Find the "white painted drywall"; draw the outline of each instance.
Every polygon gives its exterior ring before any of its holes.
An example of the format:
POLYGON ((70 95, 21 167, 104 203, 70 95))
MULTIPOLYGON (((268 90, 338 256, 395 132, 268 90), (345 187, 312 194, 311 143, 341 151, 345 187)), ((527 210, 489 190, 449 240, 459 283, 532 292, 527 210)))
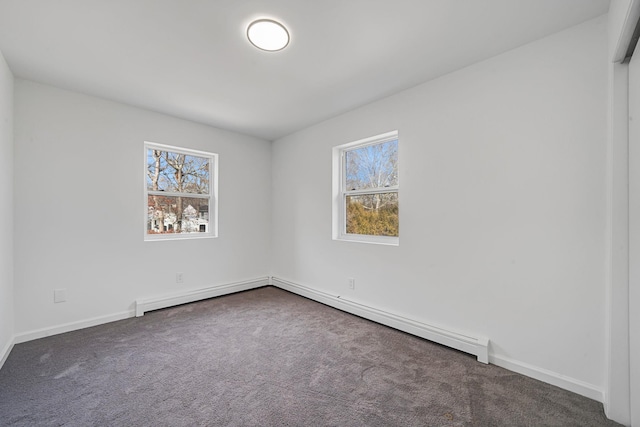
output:
POLYGON ((607 364, 604 406, 607 416, 616 421, 626 425, 630 425, 629 338, 629 179, 628 156, 628 65, 614 62, 618 58, 623 58, 628 44, 628 37, 633 31, 637 17, 633 14, 638 2, 629 0, 611 0, 608 18, 609 84, 609 123, 608 160, 608 232, 610 236, 607 246, 608 251, 607 314, 607 364))
POLYGON ((628 296, 629 318, 629 374, 630 396, 630 425, 635 426, 640 426, 640 144, 640 53, 636 50, 629 65, 629 209, 629 262, 630 266, 629 275, 629 292, 628 296))
POLYGON ((323 291, 343 295, 353 300, 417 320, 491 338, 492 358, 554 373, 601 396, 605 381, 605 290, 607 91, 607 19, 602 17, 332 119, 279 140, 273 143, 273 275, 323 291), (395 129, 399 130, 400 194, 400 243, 398 247, 336 241, 331 239, 331 147, 395 129), (356 278, 355 291, 348 289, 348 277, 356 278))
POLYGON ((131 311, 135 299, 263 277, 268 273, 271 167, 269 142, 92 97, 22 80, 15 79, 15 251, 16 335, 64 324, 131 311), (144 224, 143 179, 144 174, 144 140, 219 153, 219 237, 215 239, 143 242, 144 224), (67 302, 54 304, 53 296, 55 288, 66 288, 67 302), (175 272, 184 273, 184 283, 176 284, 175 272))
POLYGON ((629 226, 628 112, 628 65, 610 63, 609 77, 610 85, 609 127, 608 182, 610 188, 608 201, 609 217, 608 229, 610 234, 608 245, 609 257, 608 305, 607 340, 607 383, 605 401, 605 411, 610 418, 625 425, 630 424, 629 400, 629 226))
POLYGON ((13 75, 0 51, 0 346, 0 362, 13 341, 14 323, 13 236, 13 153, 13 75))

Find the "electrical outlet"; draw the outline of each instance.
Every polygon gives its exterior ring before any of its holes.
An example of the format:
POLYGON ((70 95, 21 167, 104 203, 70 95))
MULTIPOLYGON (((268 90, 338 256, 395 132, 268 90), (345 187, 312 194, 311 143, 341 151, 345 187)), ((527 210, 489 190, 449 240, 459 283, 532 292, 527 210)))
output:
POLYGON ((354 290, 355 288, 355 279, 350 277, 348 281, 349 289, 354 290))
POLYGON ((183 273, 182 272, 178 272, 177 274, 176 272, 176 283, 183 283, 184 279, 183 273))
POLYGON ((55 289, 54 292, 54 303, 58 303, 65 302, 66 300, 66 289, 55 289))

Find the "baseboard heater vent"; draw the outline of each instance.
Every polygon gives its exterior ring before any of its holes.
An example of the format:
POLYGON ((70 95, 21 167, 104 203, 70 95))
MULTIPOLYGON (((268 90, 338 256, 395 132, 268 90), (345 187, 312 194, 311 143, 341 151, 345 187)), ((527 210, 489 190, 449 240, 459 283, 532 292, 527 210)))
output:
POLYGON ((135 302, 136 312, 136 317, 143 316, 145 312, 211 298, 243 291, 268 286, 270 282, 269 277, 256 279, 242 282, 238 282, 225 285, 215 286, 184 292, 166 295, 159 297, 137 299, 135 302))
POLYGON ((476 356, 478 361, 484 363, 489 363, 488 349, 489 345, 488 337, 475 337, 448 330, 441 327, 430 325, 361 304, 341 297, 337 295, 333 295, 275 277, 270 277, 270 284, 274 286, 325 304, 335 308, 402 331, 476 356))

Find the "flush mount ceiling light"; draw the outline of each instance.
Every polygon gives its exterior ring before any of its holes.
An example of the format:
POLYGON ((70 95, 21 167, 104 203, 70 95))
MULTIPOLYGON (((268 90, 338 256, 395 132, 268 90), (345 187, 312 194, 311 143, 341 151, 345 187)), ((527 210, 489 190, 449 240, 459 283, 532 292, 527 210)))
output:
POLYGON ((252 22, 247 29, 247 36, 250 42, 259 49, 267 51, 278 51, 283 49, 289 44, 290 38, 288 31, 283 25, 273 20, 267 19, 261 19, 252 22))

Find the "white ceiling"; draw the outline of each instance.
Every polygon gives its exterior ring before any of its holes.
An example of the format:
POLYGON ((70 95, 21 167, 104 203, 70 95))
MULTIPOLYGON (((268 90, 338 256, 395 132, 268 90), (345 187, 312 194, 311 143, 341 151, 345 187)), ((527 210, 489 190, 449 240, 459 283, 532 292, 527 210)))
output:
POLYGON ((606 13, 610 0, 0 0, 0 49, 14 74, 20 77, 157 111, 226 129, 273 140, 336 115, 606 13), (287 26, 293 40, 282 52, 262 52, 251 45, 245 37, 246 27, 252 20, 264 17, 277 19, 287 26))

